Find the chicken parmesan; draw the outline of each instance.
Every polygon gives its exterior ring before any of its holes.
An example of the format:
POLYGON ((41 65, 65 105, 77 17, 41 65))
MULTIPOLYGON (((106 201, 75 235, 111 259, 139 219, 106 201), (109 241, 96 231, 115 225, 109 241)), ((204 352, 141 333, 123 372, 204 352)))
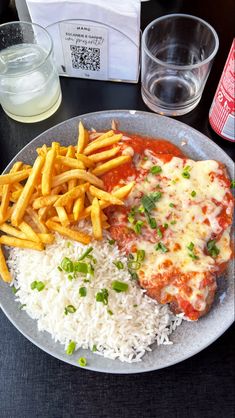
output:
POLYGON ((135 180, 135 185, 123 206, 114 206, 106 209, 110 226, 110 235, 127 254, 129 271, 133 278, 138 280, 141 287, 146 289, 147 295, 155 299, 162 304, 170 304, 173 313, 183 313, 189 320, 195 320, 207 313, 213 302, 216 289, 216 277, 221 274, 232 255, 230 237, 233 208, 233 197, 230 190, 230 182, 224 166, 215 160, 195 161, 184 156, 179 149, 168 141, 132 136, 123 136, 121 147, 122 155, 132 155, 132 161, 104 175, 103 179, 107 190, 119 187, 128 181, 135 180))

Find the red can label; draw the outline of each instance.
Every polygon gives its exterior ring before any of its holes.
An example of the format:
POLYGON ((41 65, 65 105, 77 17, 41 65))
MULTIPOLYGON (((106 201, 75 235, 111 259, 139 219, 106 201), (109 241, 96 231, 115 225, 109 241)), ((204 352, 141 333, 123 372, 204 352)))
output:
POLYGON ((233 142, 235 141, 235 39, 234 39, 218 86, 210 110, 209 115, 209 119, 211 126, 218 135, 233 142))

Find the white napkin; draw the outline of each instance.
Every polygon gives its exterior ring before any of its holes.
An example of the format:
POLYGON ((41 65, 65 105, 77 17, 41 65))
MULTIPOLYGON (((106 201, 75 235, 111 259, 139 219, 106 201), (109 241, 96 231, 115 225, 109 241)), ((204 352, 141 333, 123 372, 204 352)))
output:
POLYGON ((64 75, 114 80, 133 81, 138 82, 139 66, 140 28, 140 0, 126 0, 123 2, 119 0, 68 0, 26 0, 32 22, 37 23, 46 28, 51 33, 54 43, 54 55, 60 75, 63 73, 62 68, 65 70, 64 75), (76 29, 76 24, 78 27, 78 22, 93 28, 102 28, 98 33, 103 31, 104 36, 103 43, 101 50, 101 71, 79 71, 73 68, 71 63, 68 62, 68 57, 71 62, 71 50, 69 42, 75 43, 64 39, 70 25, 72 34, 76 29))

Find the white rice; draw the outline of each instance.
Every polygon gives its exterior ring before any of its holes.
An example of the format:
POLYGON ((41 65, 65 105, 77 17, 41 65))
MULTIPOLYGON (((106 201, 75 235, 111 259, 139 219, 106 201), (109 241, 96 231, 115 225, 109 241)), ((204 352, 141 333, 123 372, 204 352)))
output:
POLYGON ((64 345, 66 349, 71 340, 76 343, 76 348, 92 349, 94 345, 98 348, 96 353, 111 359, 117 359, 128 362, 135 362, 140 360, 146 351, 151 351, 150 347, 155 341, 159 344, 171 344, 169 336, 183 320, 173 315, 167 306, 163 306, 146 296, 144 290, 140 289, 136 281, 131 279, 126 266, 126 259, 116 245, 109 245, 107 238, 100 242, 93 241, 91 245, 86 246, 76 242, 72 242, 57 235, 54 243, 41 252, 16 248, 10 250, 8 263, 14 279, 13 284, 18 290, 16 294, 16 302, 20 303, 31 318, 36 319, 39 331, 46 331, 50 333, 53 339, 64 345), (84 279, 89 279, 83 275, 69 281, 68 274, 57 270, 63 258, 67 257, 74 261, 90 246, 94 247, 92 253, 96 260, 94 277, 90 278, 90 283, 84 283, 84 279), (109 291, 108 306, 96 301, 96 293, 105 287, 109 291), (111 284, 114 279, 128 283, 128 291, 119 293, 114 291, 111 284), (41 291, 31 289, 32 281, 42 281, 46 287, 41 291), (65 315, 64 311, 67 305, 72 305, 76 308, 76 312, 65 315), (120 259, 125 265, 124 270, 120 270, 112 263, 120 259), (83 298, 79 294, 79 287, 87 287, 87 295, 83 298), (108 309, 112 311, 113 315, 108 314, 108 309), (68 242, 72 243, 68 247, 68 242))

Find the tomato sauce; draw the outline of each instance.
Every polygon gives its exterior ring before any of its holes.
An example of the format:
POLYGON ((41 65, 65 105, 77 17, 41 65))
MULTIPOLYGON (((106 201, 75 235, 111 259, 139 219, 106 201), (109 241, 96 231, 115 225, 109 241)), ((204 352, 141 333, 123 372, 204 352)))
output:
MULTIPOLYGON (((178 147, 166 140, 160 139, 153 139, 134 134, 127 134, 129 139, 123 139, 123 148, 121 145, 120 155, 125 145, 130 147, 134 149, 135 154, 143 155, 144 151, 147 149, 157 154, 161 154, 161 157, 164 162, 170 161, 173 156, 180 157, 184 157, 184 155, 178 147)), ((102 177, 106 190, 109 191, 113 189, 113 187, 119 184, 120 180, 124 180, 131 176, 135 179, 137 174, 136 170, 132 162, 122 165, 111 171, 106 173, 102 177)))

